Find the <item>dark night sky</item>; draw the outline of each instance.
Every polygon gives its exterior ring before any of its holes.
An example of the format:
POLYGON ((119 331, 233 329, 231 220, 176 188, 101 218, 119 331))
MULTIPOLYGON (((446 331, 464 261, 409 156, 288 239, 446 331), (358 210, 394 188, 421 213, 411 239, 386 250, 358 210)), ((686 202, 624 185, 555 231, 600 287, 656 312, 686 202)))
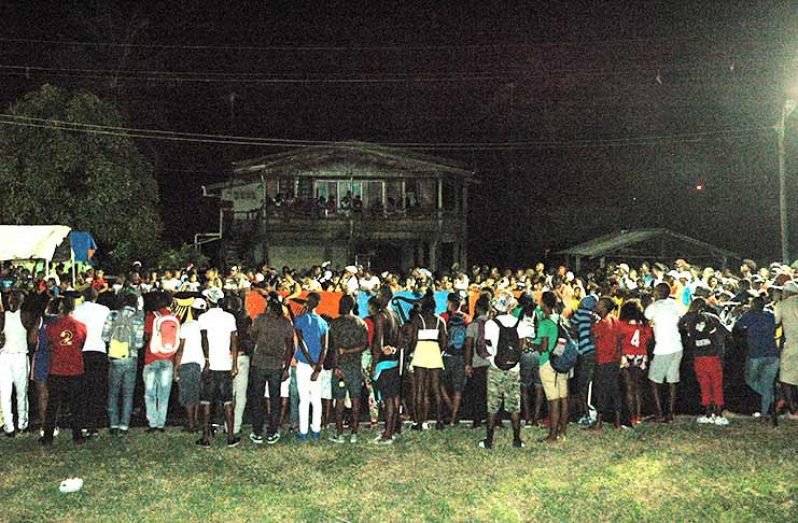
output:
MULTIPOLYGON (((295 3, 259 2, 167 2, 153 9, 132 1, 112 8, 109 2, 52 3, 10 2, 0 7, 4 23, 0 30, 0 101, 4 106, 45 82, 70 87, 87 87, 123 106, 133 127, 290 139, 442 143, 520 143, 512 148, 491 146, 449 149, 437 146, 427 152, 460 160, 476 169, 483 184, 472 202, 471 235, 473 258, 498 261, 498 236, 522 241, 503 262, 520 263, 538 255, 540 248, 570 243, 543 231, 507 223, 533 223, 541 210, 600 205, 614 223, 667 226, 759 258, 778 254, 777 162, 774 132, 767 129, 776 122, 787 78, 798 78, 795 62, 798 3, 727 0, 707 2, 569 2, 459 3, 457 8, 417 4, 396 11, 347 3, 300 10, 295 3), (117 90, 105 70, 122 70, 117 90)), ((188 240, 196 230, 182 216, 198 204, 199 184, 223 179, 230 162, 282 149, 261 147, 140 141, 159 175, 168 237, 188 240)), ((788 132, 788 167, 798 161, 795 124, 788 132)))

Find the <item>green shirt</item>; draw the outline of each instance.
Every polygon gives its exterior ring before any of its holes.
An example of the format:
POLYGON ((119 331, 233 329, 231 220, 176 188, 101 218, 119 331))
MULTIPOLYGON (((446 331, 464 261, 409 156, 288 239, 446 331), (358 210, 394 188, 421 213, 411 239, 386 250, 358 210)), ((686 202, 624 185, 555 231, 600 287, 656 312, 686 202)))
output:
POLYGON ((547 338, 548 344, 547 350, 540 355, 539 365, 541 366, 548 362, 550 353, 556 346, 558 337, 558 328, 559 316, 554 314, 544 319, 539 323, 534 344, 541 344, 543 338, 547 338))

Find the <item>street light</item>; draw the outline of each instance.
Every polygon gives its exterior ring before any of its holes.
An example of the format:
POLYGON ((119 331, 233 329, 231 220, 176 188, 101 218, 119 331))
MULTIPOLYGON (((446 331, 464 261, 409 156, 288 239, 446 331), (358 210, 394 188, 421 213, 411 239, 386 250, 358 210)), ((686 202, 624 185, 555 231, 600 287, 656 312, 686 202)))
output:
POLYGON ((782 111, 780 121, 776 128, 777 133, 779 162, 779 199, 780 221, 780 228, 782 259, 783 263, 789 265, 790 261, 789 256, 789 235, 786 184, 785 161, 785 123, 788 116, 796 109, 796 100, 792 99, 786 99, 782 107, 782 111))

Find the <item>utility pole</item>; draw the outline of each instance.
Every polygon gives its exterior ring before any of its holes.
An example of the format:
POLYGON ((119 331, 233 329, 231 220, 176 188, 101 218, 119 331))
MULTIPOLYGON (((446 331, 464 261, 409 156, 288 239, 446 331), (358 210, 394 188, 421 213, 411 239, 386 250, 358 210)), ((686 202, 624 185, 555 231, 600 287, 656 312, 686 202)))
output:
POLYGON ((779 200, 780 222, 780 231, 782 258, 782 262, 786 265, 790 265, 789 226, 789 220, 786 177, 785 124, 787 118, 796 108, 796 100, 787 99, 782 107, 781 116, 779 123, 776 128, 777 134, 778 150, 779 172, 779 200))

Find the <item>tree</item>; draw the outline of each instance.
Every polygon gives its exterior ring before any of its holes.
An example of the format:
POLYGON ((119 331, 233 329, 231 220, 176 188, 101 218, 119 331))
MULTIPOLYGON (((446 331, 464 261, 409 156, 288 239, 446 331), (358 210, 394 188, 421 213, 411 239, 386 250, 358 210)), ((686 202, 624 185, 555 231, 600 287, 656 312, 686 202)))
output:
POLYGON ((162 224, 157 210, 158 188, 150 165, 125 133, 114 131, 109 127, 125 127, 127 121, 114 106, 85 91, 72 93, 47 84, 12 104, 8 111, 13 117, 14 125, 0 124, 0 222, 8 224, 59 224, 92 232, 103 251, 119 262, 135 257, 152 258, 158 248, 162 224), (74 124, 90 124, 115 134, 102 134, 82 128, 77 132, 74 124))

